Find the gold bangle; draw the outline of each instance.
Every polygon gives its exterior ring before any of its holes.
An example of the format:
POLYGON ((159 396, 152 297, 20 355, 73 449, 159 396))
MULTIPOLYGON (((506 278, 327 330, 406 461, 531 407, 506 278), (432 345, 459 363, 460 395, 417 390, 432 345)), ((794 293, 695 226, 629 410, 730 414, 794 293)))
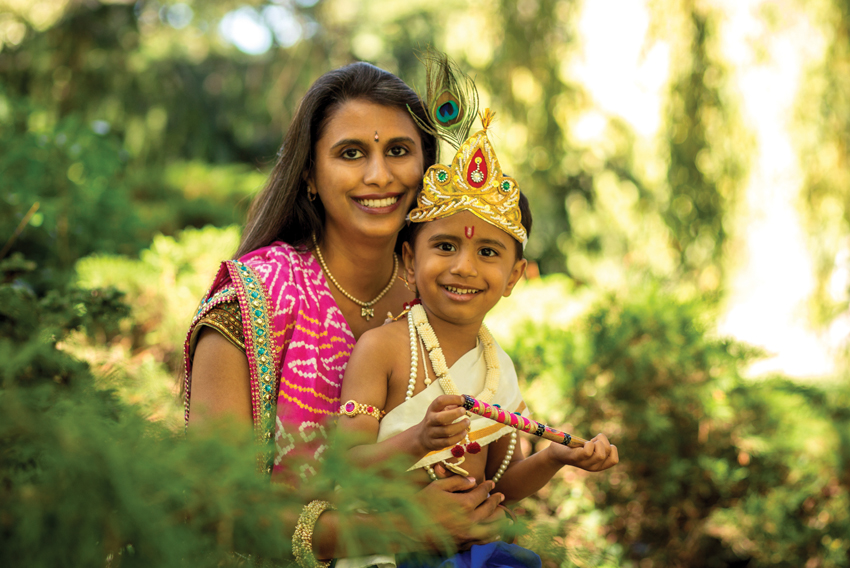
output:
POLYGON ((363 414, 371 416, 380 421, 386 413, 375 406, 359 403, 352 399, 339 406, 338 414, 352 417, 358 414, 363 414))
POLYGON ((319 516, 327 509, 335 510, 336 509, 329 501, 315 500, 307 504, 303 509, 297 523, 292 539, 292 552, 298 564, 303 568, 329 568, 331 561, 320 561, 315 558, 312 547, 312 539, 315 525, 319 516))

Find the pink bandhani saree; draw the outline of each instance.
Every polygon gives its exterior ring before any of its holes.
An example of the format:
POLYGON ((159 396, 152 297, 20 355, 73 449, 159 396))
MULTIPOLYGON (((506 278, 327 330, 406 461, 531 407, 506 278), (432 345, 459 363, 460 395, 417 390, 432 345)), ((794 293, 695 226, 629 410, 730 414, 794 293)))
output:
POLYGON ((259 466, 274 477, 285 474, 288 482, 294 473, 305 479, 315 473, 316 467, 327 447, 327 428, 336 415, 344 370, 356 340, 330 292, 321 267, 309 251, 298 250, 283 242, 276 242, 236 260, 224 261, 211 287, 203 299, 190 328, 184 351, 185 375, 185 415, 188 422, 192 372, 191 338, 198 321, 219 303, 237 300, 241 311, 246 353, 249 365, 253 423, 257 439, 267 448, 259 458, 259 466), (296 472, 287 461, 298 453, 296 472))

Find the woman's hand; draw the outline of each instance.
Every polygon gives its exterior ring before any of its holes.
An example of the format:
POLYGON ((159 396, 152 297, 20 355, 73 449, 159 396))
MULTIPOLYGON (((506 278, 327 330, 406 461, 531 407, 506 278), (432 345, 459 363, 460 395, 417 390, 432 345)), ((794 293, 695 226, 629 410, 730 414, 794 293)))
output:
POLYGON ((600 433, 580 448, 572 448, 559 444, 550 444, 546 449, 552 458, 561 464, 569 465, 592 472, 597 472, 605 470, 618 464, 619 460, 617 447, 611 444, 605 435, 600 433))
POLYGON ((465 410, 462 406, 463 402, 463 397, 459 395, 440 395, 430 405, 425 416, 418 426, 419 431, 417 437, 425 453, 450 447, 463 440, 467 432, 470 422, 469 418, 465 418, 465 410), (455 421, 463 417, 463 420, 455 421))
POLYGON ((419 492, 418 496, 429 514, 429 519, 444 530, 443 535, 437 529, 427 540, 440 549, 440 537, 447 533, 459 550, 464 550, 476 544, 484 544, 499 540, 505 513, 496 507, 505 499, 501 493, 490 494, 495 485, 492 481, 486 481, 476 487, 474 478, 454 475, 435 481, 419 492))

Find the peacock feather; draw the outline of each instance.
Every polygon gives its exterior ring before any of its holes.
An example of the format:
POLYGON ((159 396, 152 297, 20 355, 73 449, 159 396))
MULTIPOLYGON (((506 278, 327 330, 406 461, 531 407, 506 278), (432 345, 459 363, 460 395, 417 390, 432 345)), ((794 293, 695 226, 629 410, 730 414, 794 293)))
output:
POLYGON ((426 90, 424 101, 429 121, 425 122, 411 112, 413 118, 421 128, 458 149, 468 137, 472 125, 477 115, 478 101, 477 89, 473 80, 459 69, 459 67, 444 54, 430 50, 421 58, 426 68, 426 90))

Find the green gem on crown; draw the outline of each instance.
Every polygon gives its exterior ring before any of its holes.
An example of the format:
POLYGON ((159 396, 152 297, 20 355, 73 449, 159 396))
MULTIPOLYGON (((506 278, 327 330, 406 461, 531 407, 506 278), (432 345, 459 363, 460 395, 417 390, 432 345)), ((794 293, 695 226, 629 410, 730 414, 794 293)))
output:
POLYGON ((439 171, 437 174, 437 178, 439 182, 444 182, 448 179, 448 175, 447 172, 443 171, 439 171))
POLYGON ((511 187, 511 186, 510 182, 506 181, 503 181, 501 185, 502 190, 505 191, 509 191, 511 187))

